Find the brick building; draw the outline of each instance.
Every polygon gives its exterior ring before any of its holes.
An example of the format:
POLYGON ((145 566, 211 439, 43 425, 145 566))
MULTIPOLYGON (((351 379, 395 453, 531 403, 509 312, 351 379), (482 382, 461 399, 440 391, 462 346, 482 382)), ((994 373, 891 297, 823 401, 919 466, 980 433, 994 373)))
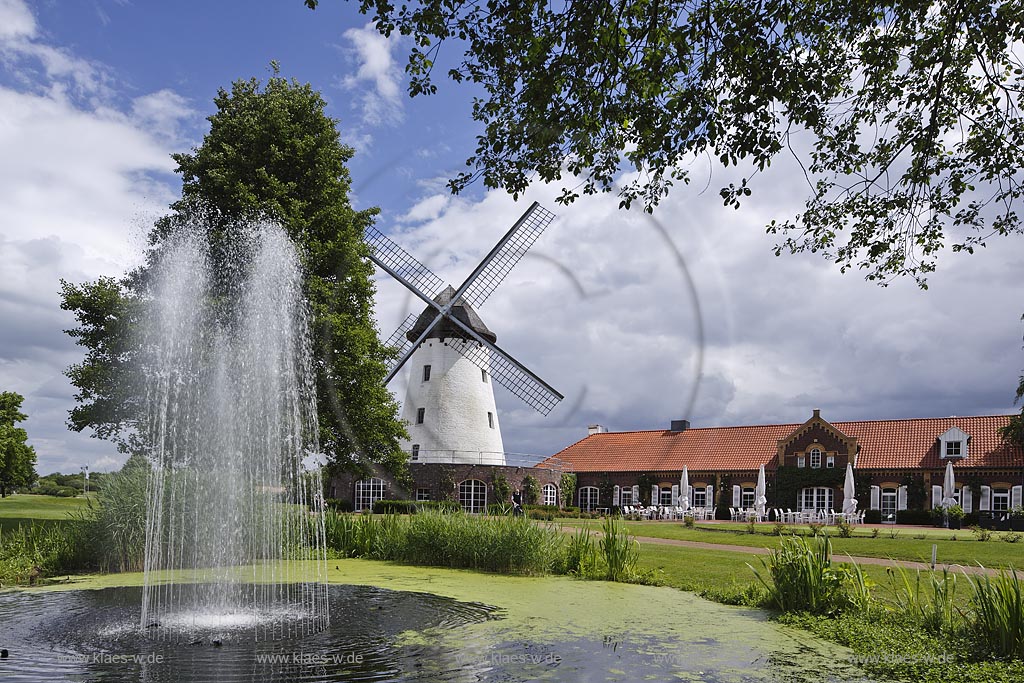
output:
POLYGON ((668 430, 609 432, 595 425, 587 437, 556 454, 551 460, 576 473, 578 480, 573 502, 584 508, 607 508, 640 503, 677 504, 682 467, 687 466, 692 505, 698 507, 718 506, 718 515, 728 517, 728 507, 752 507, 758 468, 766 466, 768 507, 787 509, 842 509, 846 463, 853 463, 859 508, 879 510, 883 519, 894 519, 899 510, 928 510, 939 505, 945 464, 952 462, 956 480, 956 498, 966 512, 1003 511, 1021 505, 1024 486, 1024 448, 1005 444, 997 431, 1008 423, 1009 416, 956 417, 842 422, 829 422, 816 410, 805 423, 692 429, 685 420, 674 421, 668 430))

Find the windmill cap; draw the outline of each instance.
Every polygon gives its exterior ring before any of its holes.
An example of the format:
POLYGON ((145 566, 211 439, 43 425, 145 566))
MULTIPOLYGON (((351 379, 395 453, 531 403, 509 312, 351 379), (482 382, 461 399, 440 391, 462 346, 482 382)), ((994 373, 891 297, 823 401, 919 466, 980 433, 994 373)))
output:
MULTIPOLYGON (((492 343, 496 343, 497 336, 488 329, 474 309, 467 303, 461 302, 451 308, 449 315, 455 318, 477 333, 481 337, 492 343)), ((431 331, 427 338, 445 339, 449 338, 470 339, 469 335, 448 318, 438 323, 431 331)), ((437 316, 437 310, 428 305, 417 319, 415 325, 405 334, 410 341, 415 342, 437 316)), ((456 293, 455 289, 450 285, 433 299, 440 306, 446 306, 456 293)))

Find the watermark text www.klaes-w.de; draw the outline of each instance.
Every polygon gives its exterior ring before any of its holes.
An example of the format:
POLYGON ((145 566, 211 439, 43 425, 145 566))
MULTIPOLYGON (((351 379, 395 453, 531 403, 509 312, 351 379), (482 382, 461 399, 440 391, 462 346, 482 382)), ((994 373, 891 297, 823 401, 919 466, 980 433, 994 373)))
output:
POLYGON ((62 654, 57 656, 58 662, 74 664, 163 664, 165 659, 164 655, 159 653, 135 654, 121 654, 101 652, 97 652, 89 654, 62 654))
POLYGON ((522 652, 524 653, 495 651, 491 652, 470 653, 460 652, 455 654, 456 662, 460 665, 506 666, 513 665, 556 665, 562 662, 562 657, 554 652, 538 653, 522 652))
POLYGON ((302 652, 293 652, 289 653, 261 653, 255 655, 256 662, 262 664, 272 664, 283 665, 294 664, 310 666, 320 666, 362 664, 364 660, 363 655, 357 652, 320 653, 302 652))

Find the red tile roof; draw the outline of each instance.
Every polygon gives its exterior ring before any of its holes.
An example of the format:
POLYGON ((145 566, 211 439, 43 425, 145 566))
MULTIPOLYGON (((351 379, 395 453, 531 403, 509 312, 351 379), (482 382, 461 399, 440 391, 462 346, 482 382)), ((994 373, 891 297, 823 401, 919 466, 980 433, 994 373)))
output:
MULTIPOLYGON (((779 440, 790 436, 801 424, 701 428, 691 428, 681 432, 653 431, 611 432, 591 435, 552 456, 577 472, 628 472, 681 470, 685 464, 691 471, 726 470, 755 470, 762 464, 774 469, 779 440)), ((953 461, 956 467, 976 467, 991 468, 1024 466, 1024 449, 1003 444, 997 430, 1009 422, 1009 416, 994 416, 933 418, 842 422, 831 423, 837 430, 850 437, 856 437, 860 448, 857 469, 941 469, 947 461, 940 459, 937 437, 955 425, 971 436, 966 459, 953 461)))

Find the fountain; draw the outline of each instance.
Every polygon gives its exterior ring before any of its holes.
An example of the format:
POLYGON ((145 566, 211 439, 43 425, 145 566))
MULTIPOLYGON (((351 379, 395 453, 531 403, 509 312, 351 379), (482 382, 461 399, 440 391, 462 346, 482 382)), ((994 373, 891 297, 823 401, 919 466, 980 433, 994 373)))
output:
POLYGON ((319 475, 304 464, 317 453, 317 418, 306 309, 303 302, 301 265, 294 246, 281 228, 267 222, 229 229, 214 245, 203 231, 186 227, 170 237, 151 269, 150 296, 139 339, 152 473, 149 485, 141 627, 158 639, 194 635, 209 628, 248 629, 257 640, 271 640, 319 631, 328 625, 325 543, 321 512, 323 504, 319 475))

